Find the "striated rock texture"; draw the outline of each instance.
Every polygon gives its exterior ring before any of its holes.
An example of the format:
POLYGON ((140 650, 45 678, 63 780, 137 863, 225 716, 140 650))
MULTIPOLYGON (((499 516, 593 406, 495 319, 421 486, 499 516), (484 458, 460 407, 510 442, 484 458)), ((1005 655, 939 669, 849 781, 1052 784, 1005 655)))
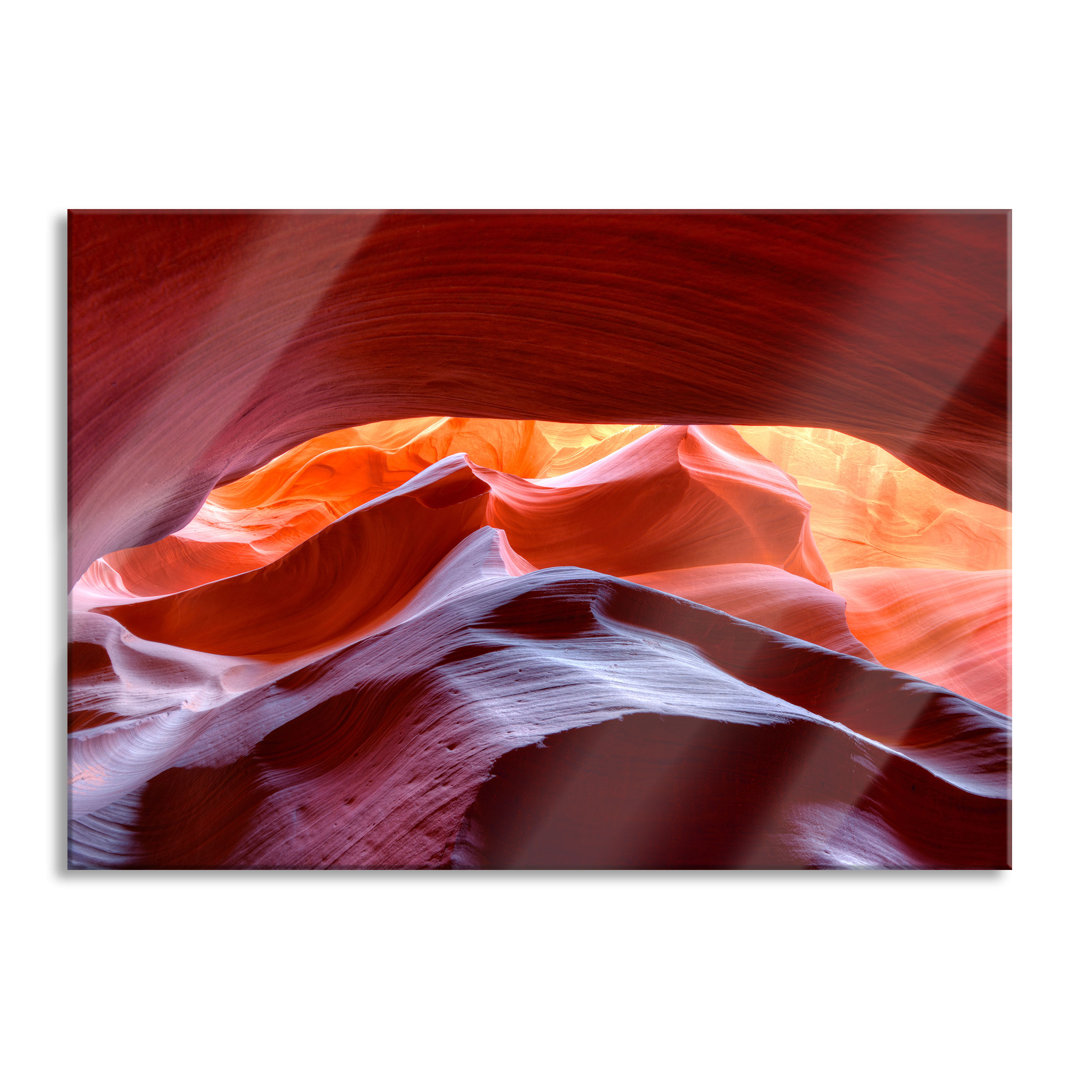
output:
POLYGON ((682 214, 86 215, 71 221, 71 454, 70 865, 81 868, 594 868, 1003 867, 1009 864, 1008 569, 1004 214, 682 214))
POLYGON ((786 424, 832 428, 878 443, 946 487, 1003 506, 1008 489, 1007 366, 1007 216, 1000 213, 650 214, 646 213, 120 214, 73 213, 69 223, 70 501, 72 581, 101 554, 158 540, 187 524, 216 484, 238 478, 297 443, 327 431, 371 421, 437 415, 610 422, 786 424))
POLYGON ((882 663, 939 684, 1005 713, 1010 711, 1011 633, 1011 574, 1007 571, 958 571, 927 569, 872 568, 843 571, 835 576, 835 589, 847 602, 847 621, 860 640, 867 644, 882 663))
MULTIPOLYGON (((1008 723, 1001 715, 916 680, 643 587, 580 569, 550 570, 499 580, 482 563, 481 536, 431 592, 453 594, 423 613, 301 668, 208 665, 188 677, 204 694, 129 726, 98 719, 73 741, 72 852, 79 865, 172 866, 545 866, 995 866, 1006 861, 1008 723), (485 802, 465 821, 486 781, 518 808, 510 818, 495 814, 500 839, 486 855, 473 826, 492 817, 485 802), (594 740, 564 748, 564 733, 593 725, 611 728, 618 754, 598 754, 594 740), (501 758, 530 747, 523 780, 500 767, 501 758), (545 735, 561 738, 552 760, 541 746, 545 735), (732 836, 716 838, 725 821, 739 823, 732 836), (665 746, 655 758, 646 753, 651 739, 665 746), (610 822, 637 822, 631 834, 610 822)), ((142 669, 104 617, 89 616, 84 634, 161 689, 176 673, 167 650, 154 650, 142 669)), ((99 685, 97 710, 125 704, 99 685)), ((142 708, 154 705, 148 684, 142 708)))
POLYGON ((813 532, 825 564, 834 572, 868 566, 942 568, 961 570, 1001 570, 1010 567, 1011 515, 1005 510, 960 496, 912 470, 881 448, 829 430, 739 427, 746 441, 796 481, 800 491, 810 503, 813 532))

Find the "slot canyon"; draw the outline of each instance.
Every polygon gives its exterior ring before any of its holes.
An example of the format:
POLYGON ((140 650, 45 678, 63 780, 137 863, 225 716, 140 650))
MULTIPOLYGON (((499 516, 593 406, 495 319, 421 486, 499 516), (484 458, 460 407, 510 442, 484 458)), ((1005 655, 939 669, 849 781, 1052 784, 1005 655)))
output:
POLYGON ((123 869, 996 869, 1010 866, 1009 215, 995 212, 72 212, 69 216, 69 867, 123 869))

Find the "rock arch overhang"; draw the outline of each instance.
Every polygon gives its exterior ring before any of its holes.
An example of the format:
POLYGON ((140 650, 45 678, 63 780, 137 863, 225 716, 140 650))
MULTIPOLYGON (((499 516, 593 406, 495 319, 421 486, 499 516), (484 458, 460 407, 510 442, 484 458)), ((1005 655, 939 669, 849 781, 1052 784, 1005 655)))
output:
POLYGON ((1005 212, 863 213, 261 213, 197 214, 72 212, 69 223, 70 482, 71 582, 105 552, 155 541, 190 520, 210 490, 316 434, 359 423, 428 414, 627 422, 784 424, 835 429, 875 442, 946 487, 1000 507, 1008 504, 1008 216, 1005 212))

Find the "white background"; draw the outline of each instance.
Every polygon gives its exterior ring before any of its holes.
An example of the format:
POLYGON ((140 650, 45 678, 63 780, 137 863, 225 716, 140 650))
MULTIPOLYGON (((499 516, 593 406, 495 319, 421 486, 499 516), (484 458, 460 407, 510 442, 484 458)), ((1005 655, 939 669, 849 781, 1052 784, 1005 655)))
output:
POLYGON ((1076 1022, 1076 532, 1077 92, 1075 35, 1062 4, 557 4, 228 5, 220 1, 163 8, 140 4, 20 5, 5 12, 3 297, 6 387, 3 425, 5 873, 4 1041, 13 1076, 507 1076, 701 1076, 1044 1077, 1076 1067, 1069 1032, 1076 1022), (64 370, 62 214, 66 207, 576 206, 1010 208, 1014 209, 1016 614, 1014 871, 996 874, 439 875, 435 874, 69 874, 63 868, 64 370))

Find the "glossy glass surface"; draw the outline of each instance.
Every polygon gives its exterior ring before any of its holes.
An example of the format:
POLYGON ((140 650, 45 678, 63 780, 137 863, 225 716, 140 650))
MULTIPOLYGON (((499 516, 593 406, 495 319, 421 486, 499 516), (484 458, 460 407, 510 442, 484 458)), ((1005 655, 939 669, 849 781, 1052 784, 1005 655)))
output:
POLYGON ((70 865, 85 868, 997 868, 1009 866, 1010 645, 1007 213, 112 213, 74 212, 70 219, 70 865))

